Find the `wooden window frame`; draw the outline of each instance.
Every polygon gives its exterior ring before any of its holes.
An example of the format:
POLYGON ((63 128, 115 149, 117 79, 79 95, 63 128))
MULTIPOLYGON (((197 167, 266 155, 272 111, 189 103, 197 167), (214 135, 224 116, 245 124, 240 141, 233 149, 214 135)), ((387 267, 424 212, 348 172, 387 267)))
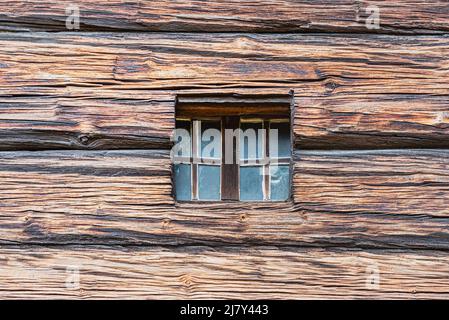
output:
POLYGON ((232 201, 257 203, 284 202, 284 200, 271 200, 271 180, 270 167, 274 161, 270 156, 269 135, 271 123, 279 121, 288 122, 290 126, 290 157, 276 158, 276 164, 289 166, 289 179, 290 183, 289 196, 285 201, 290 201, 292 194, 293 160, 293 146, 294 142, 293 129, 293 118, 294 112, 293 91, 289 95, 263 96, 227 96, 199 97, 187 95, 177 97, 176 106, 176 120, 191 121, 191 156, 188 162, 182 162, 191 165, 191 200, 176 200, 182 202, 221 202, 232 201), (207 164, 198 152, 199 148, 198 140, 201 136, 201 132, 193 132, 199 130, 193 126, 196 121, 219 121, 220 121, 222 142, 221 143, 221 159, 212 163, 221 167, 220 186, 220 200, 204 200, 198 198, 198 164, 207 164), (233 159, 232 164, 226 164, 225 135, 225 129, 240 129, 242 119, 256 120, 263 123, 263 128, 267 129, 264 136, 264 150, 262 158, 247 164, 245 160, 241 160, 239 156, 240 146, 240 136, 234 137, 233 150, 233 159), (240 200, 240 168, 245 166, 261 166, 263 171, 263 200, 240 200))
MULTIPOLYGON (((240 201, 240 167, 262 167, 263 173, 263 202, 278 202, 271 199, 271 180, 270 167, 274 164, 285 165, 289 165, 291 170, 292 155, 289 157, 282 157, 274 158, 270 156, 270 140, 269 136, 272 122, 287 122, 291 125, 290 119, 286 117, 272 115, 274 116, 259 118, 240 116, 227 116, 207 118, 181 118, 177 120, 190 122, 191 142, 191 156, 188 158, 181 158, 182 162, 191 165, 191 201, 240 201), (232 152, 232 164, 227 164, 225 160, 227 155, 225 143, 225 129, 234 130, 241 129, 242 122, 251 123, 262 123, 262 129, 265 129, 263 138, 263 150, 261 158, 242 160, 240 156, 240 135, 234 136, 232 152), (220 122, 221 142, 221 156, 218 160, 212 158, 208 159, 202 157, 200 148, 201 128, 197 125, 201 121, 209 121, 220 122), (220 200, 203 200, 199 198, 199 177, 198 172, 199 165, 211 165, 220 167, 220 200)), ((258 202, 259 200, 244 202, 258 202)))

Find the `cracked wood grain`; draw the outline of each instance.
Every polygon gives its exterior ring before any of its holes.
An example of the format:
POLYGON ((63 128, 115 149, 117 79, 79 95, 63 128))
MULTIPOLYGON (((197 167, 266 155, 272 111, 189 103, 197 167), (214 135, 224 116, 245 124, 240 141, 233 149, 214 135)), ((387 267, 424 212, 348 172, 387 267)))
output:
POLYGON ((247 1, 232 0, 186 1, 173 0, 145 1, 101 0, 97 1, 79 0, 74 3, 70 0, 47 1, 36 0, 2 1, 0 5, 0 30, 23 31, 37 30, 50 31, 66 31, 66 7, 76 4, 80 11, 80 30, 85 31, 106 31, 110 30, 123 31, 205 32, 273 32, 277 33, 290 32, 299 32, 382 33, 407 34, 444 33, 449 31, 448 13, 449 7, 447 1, 402 0, 390 1, 322 0, 318 1, 290 0, 269 1, 265 0, 247 1), (366 20, 370 15, 367 7, 377 5, 380 10, 380 29, 370 29, 366 27, 366 20))
POLYGON ((447 103, 449 94, 448 69, 449 44, 448 37, 440 36, 320 35, 198 34, 87 33, 1 33, 0 41, 0 150, 170 148, 170 136, 174 126, 174 109, 177 94, 219 95, 224 93, 258 95, 287 94, 293 89, 296 106, 294 129, 296 146, 302 149, 432 148, 449 148, 447 103))
POLYGON ((0 298, 5 299, 153 299, 343 299, 351 298, 394 299, 447 299, 449 295, 449 259, 446 253, 437 251, 387 250, 353 250, 335 249, 331 250, 283 247, 188 247, 174 248, 160 247, 144 248, 140 247, 88 246, 40 247, 12 246, 0 248, 1 261, 5 262, 0 271, 0 298), (72 274, 70 270, 79 270, 79 286, 66 286, 72 274), (372 271, 379 275, 378 285, 371 283, 372 271))
POLYGON ((391 3, 386 1, 262 1, 76 1, 81 10, 81 32, 63 33, 66 19, 65 9, 73 1, 1 1, 0 11, 0 150, 107 149, 141 149, 145 150, 0 152, 0 298, 113 298, 190 299, 409 298, 449 298, 447 251, 449 247, 448 172, 449 150, 309 151, 305 149, 448 148, 449 42, 448 2, 444 1, 399 0, 391 3), (295 166, 292 183, 293 200, 283 203, 176 203, 173 198, 169 151, 178 94, 205 97, 224 94, 239 96, 273 96, 294 93, 295 166), (373 3, 381 8, 381 29, 371 31, 365 27, 366 7, 373 3), (81 271, 80 288, 66 288, 67 268, 76 266, 81 271), (368 286, 370 270, 380 271, 379 287, 368 286))
POLYGON ((349 151, 297 151, 293 185, 293 198, 291 202, 269 203, 175 203, 172 196, 171 167, 167 151, 150 150, 146 151, 58 151, 36 152, 0 152, 0 241, 3 245, 16 243, 27 244, 181 245, 200 244, 219 246, 228 244, 243 245, 290 245, 323 247, 332 246, 368 248, 449 249, 448 233, 449 213, 447 200, 449 151, 431 150, 349 151))

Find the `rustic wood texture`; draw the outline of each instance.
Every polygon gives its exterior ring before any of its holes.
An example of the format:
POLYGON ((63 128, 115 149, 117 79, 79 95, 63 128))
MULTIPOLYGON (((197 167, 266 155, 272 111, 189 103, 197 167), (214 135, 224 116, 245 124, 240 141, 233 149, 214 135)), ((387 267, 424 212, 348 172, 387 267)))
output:
POLYGON ((4 299, 23 298, 37 299, 41 298, 114 299, 284 299, 326 298, 330 299, 365 298, 427 298, 449 299, 449 257, 445 252, 431 251, 328 250, 275 247, 223 247, 217 248, 201 247, 162 248, 77 246, 67 247, 12 247, 0 247, 2 266, 0 273, 0 297, 4 299), (79 286, 73 286, 71 269, 80 271, 79 286), (371 281, 378 272, 380 282, 371 281))
POLYGON ((66 9, 73 1, 0 1, 0 182, 0 298, 241 298, 245 299, 352 298, 449 298, 448 264, 449 234, 449 151, 431 148, 449 148, 449 1, 400 0, 394 1, 319 0, 193 1, 77 1, 81 12, 81 31, 66 32, 66 9), (281 203, 176 203, 172 194, 172 176, 169 152, 175 121, 175 105, 179 96, 202 100, 212 97, 217 105, 249 97, 253 100, 290 95, 294 96, 294 145, 293 200, 281 203), (379 30, 366 28, 367 6, 376 4, 381 10, 379 30), (67 288, 67 266, 81 269, 80 288, 67 288), (371 272, 380 271, 380 287, 370 284, 371 272), (382 149, 367 151, 343 151, 334 149, 382 149))
POLYGON ((410 36, 350 35, 344 36, 328 35, 194 34, 94 33, 1 33, 0 41, 0 150, 162 148, 170 147, 169 137, 174 126, 173 114, 177 94, 196 94, 208 96, 218 93, 262 95, 288 94, 293 89, 297 108, 295 122, 296 146, 303 149, 418 148, 448 148, 449 40, 446 36, 410 36))
POLYGON ((294 201, 283 203, 196 203, 175 204, 172 195, 170 161, 167 151, 90 151, 4 152, 0 154, 0 242, 4 244, 69 244, 168 245, 197 244, 218 245, 231 244, 327 246, 347 247, 449 249, 447 224, 449 224, 448 183, 449 151, 419 150, 320 152, 305 151, 297 152, 293 185, 294 201))
POLYGON ((78 5, 81 13, 80 22, 82 31, 97 30, 204 32, 284 32, 367 32, 412 34, 423 33, 441 33, 449 31, 449 24, 448 20, 449 4, 445 1, 404 0, 388 1, 341 0, 337 1, 327 0, 312 1, 300 0, 281 0, 271 1, 263 0, 249 1, 227 0, 189 1, 172 0, 150 1, 101 0, 97 1, 81 0, 74 2, 70 0, 47 1, 43 0, 0 1, 0 30, 13 30, 17 31, 40 30, 57 31, 66 30, 66 8, 70 5, 78 5), (380 7, 380 29, 370 29, 366 27, 367 9, 371 4, 380 7))
POLYGON ((0 150, 83 149, 88 149, 169 148, 172 131, 175 125, 174 106, 174 96, 154 94, 150 97, 138 99, 132 97, 120 98, 95 96, 95 92, 88 93, 84 92, 81 96, 73 95, 67 98, 61 97, 26 95, 18 97, 0 97, 0 150))

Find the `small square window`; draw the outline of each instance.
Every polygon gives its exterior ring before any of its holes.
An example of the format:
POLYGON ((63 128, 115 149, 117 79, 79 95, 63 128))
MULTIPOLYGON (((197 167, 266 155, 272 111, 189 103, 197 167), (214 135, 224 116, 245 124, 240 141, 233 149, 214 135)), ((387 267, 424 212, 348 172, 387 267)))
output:
POLYGON ((279 104, 274 103, 255 105, 234 101, 215 104, 203 99, 199 102, 194 102, 177 104, 176 127, 172 154, 174 165, 174 188, 176 201, 220 201, 224 200, 241 201, 287 201, 291 196, 291 159, 292 149, 291 116, 291 99, 289 95, 288 103, 285 99, 279 104))

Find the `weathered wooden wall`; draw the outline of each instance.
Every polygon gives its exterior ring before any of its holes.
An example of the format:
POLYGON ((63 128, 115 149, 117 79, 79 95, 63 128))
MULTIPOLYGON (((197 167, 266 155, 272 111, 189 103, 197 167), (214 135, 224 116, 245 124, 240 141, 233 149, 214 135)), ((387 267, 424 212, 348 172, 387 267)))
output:
POLYGON ((0 1, 0 298, 441 298, 449 298, 449 231, 449 101, 449 1, 250 1, 77 1, 81 11, 81 31, 65 32, 65 8, 73 1, 35 1, 0 1), (295 99, 295 165, 292 201, 285 203, 245 204, 177 204, 172 196, 169 152, 176 94, 211 95, 224 92, 239 95, 286 94, 293 91, 295 99), (381 29, 373 30, 365 28, 365 9, 370 3, 381 7, 381 29), (80 289, 66 288, 67 266, 78 266, 81 273, 80 289), (380 272, 379 287, 367 284, 372 268, 380 272))
POLYGON ((182 92, 210 94, 224 92, 250 94, 288 93, 293 89, 297 106, 295 122, 296 144, 300 149, 332 148, 340 149, 418 147, 431 148, 447 147, 449 143, 449 114, 447 108, 449 89, 449 38, 440 36, 329 35, 181 34, 49 33, 0 33, 1 82, 3 94, 0 98, 0 150, 64 148, 74 149, 151 148, 169 147, 169 136, 174 124, 174 103, 176 94, 182 92))
POLYGON ((65 11, 69 5, 78 5, 82 14, 81 26, 84 30, 143 31, 186 32, 250 32, 254 33, 269 32, 281 33, 304 32, 355 32, 366 33, 370 32, 407 34, 442 33, 449 31, 449 23, 447 15, 449 8, 447 1, 428 0, 400 0, 390 1, 380 0, 376 1, 358 0, 319 0, 315 1, 301 0, 278 0, 274 1, 264 0, 251 1, 229 0, 210 0, 206 1, 196 0, 156 0, 152 1, 144 0, 133 1, 117 0, 79 0, 75 2, 68 0, 51 1, 47 0, 3 0, 0 4, 0 21, 4 31, 27 31, 31 30, 64 31, 66 18, 65 11), (370 5, 378 5, 382 10, 382 24, 379 30, 365 28, 366 8, 370 5))

